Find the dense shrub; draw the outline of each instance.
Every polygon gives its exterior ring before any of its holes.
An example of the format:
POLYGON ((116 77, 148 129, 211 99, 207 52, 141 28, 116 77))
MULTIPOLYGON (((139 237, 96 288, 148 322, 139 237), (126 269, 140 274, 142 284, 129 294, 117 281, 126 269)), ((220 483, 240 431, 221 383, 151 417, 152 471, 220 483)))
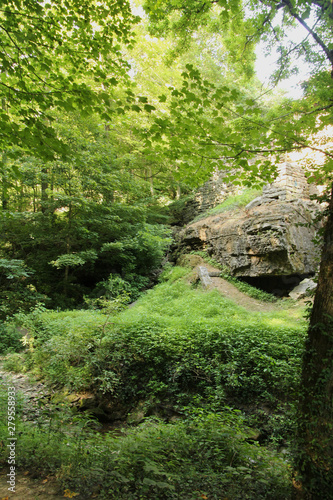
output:
POLYGON ((282 500, 290 497, 290 479, 287 465, 273 454, 259 448, 246 442, 247 434, 245 429, 237 426, 237 420, 233 419, 234 427, 227 426, 220 418, 211 414, 202 419, 172 424, 152 423, 136 429, 120 440, 107 439, 95 442, 92 454, 84 455, 78 470, 71 468, 63 468, 63 482, 73 491, 82 490, 86 493, 90 492, 91 484, 101 483, 99 497, 105 499, 112 497, 127 500, 136 500, 141 498, 168 499, 193 499, 207 498, 219 500, 223 498, 242 499, 271 499, 282 500), (103 444, 109 448, 107 453, 100 455, 103 444), (94 471, 86 464, 94 462, 97 466, 94 471))
POLYGON ((14 352, 19 351, 23 349, 23 345, 21 341, 22 337, 22 334, 12 322, 5 322, 0 324, 0 354, 4 354, 10 352, 14 352))
MULTIPOLYGON (((95 422, 82 416, 74 414, 63 404, 40 408, 40 414, 31 421, 22 422, 21 415, 23 404, 18 402, 17 436, 16 466, 40 475, 55 473, 65 496, 81 494, 83 499, 92 496, 103 500, 114 498, 126 500, 138 500, 142 498, 151 498, 162 500, 174 500, 207 498, 218 500, 222 498, 242 499, 272 499, 281 500, 290 498, 290 473, 287 463, 279 458, 274 453, 249 442, 253 432, 245 426, 239 414, 228 409, 217 415, 208 413, 171 424, 166 424, 156 419, 147 420, 144 424, 121 435, 98 434, 95 422)), ((5 414, 6 391, 0 388, 1 417, 5 414)), ((0 450, 0 463, 6 463, 8 450, 3 446, 0 450)), ((6 418, 0 418, 0 431, 4 437, 6 433, 6 418)))

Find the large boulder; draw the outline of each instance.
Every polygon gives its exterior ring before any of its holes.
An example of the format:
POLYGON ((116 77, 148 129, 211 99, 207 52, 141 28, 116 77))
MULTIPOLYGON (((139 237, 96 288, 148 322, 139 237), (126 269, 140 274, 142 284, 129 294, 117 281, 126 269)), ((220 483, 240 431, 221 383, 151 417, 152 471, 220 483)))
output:
POLYGON ((178 255, 193 250, 205 250, 217 261, 228 268, 231 274, 235 276, 270 276, 298 274, 310 274, 315 272, 318 266, 319 248, 313 241, 319 226, 315 219, 319 209, 316 203, 304 199, 284 200, 266 197, 253 203, 242 209, 208 217, 195 222, 191 223, 177 233, 176 240, 178 255))
POLYGON ((310 295, 311 291, 315 290, 317 286, 317 285, 312 279, 306 278, 297 285, 289 294, 290 297, 295 300, 301 299, 306 297, 310 295))

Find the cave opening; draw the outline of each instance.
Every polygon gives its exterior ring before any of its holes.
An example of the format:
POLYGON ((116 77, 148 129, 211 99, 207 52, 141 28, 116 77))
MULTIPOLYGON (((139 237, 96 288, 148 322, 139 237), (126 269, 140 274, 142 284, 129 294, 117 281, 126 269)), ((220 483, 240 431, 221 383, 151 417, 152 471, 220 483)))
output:
POLYGON ((289 275, 267 276, 250 277, 248 276, 240 276, 236 277, 241 281, 245 282, 254 287, 264 291, 273 295, 277 297, 288 297, 289 294, 303 279, 313 277, 314 274, 307 274, 295 274, 289 275))

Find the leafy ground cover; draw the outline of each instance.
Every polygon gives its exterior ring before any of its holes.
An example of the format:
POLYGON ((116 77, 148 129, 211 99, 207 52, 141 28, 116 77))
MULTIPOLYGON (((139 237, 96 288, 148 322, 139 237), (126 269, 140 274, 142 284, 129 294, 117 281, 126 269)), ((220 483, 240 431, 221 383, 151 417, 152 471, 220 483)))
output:
MULTIPOLYGON (((71 390, 84 390, 91 389, 126 401, 145 397, 174 398, 181 394, 195 392, 207 396, 213 394, 223 398, 227 396, 237 397, 246 402, 256 397, 290 397, 296 389, 304 337, 305 323, 298 309, 276 311, 272 313, 252 313, 236 305, 216 291, 205 292, 194 288, 182 279, 173 280, 187 271, 176 267, 166 281, 145 294, 134 307, 110 318, 99 311, 43 312, 38 311, 27 315, 17 315, 16 320, 20 326, 30 332, 30 348, 22 355, 27 367, 31 368, 53 383, 71 390)), ((6 366, 12 367, 10 357, 6 366)))
MULTIPOLYGON (((220 499, 225 497, 236 499, 259 499, 270 498, 279 500, 290 497, 290 469, 286 461, 278 457, 276 453, 249 442, 253 432, 246 427, 240 414, 228 408, 218 414, 206 413, 169 424, 156 419, 147 419, 143 424, 120 435, 98 433, 98 422, 81 415, 74 414, 62 402, 45 412, 41 407, 40 416, 24 423, 20 420, 22 407, 18 404, 16 466, 35 476, 56 475, 60 491, 67 497, 107 499, 111 498, 130 499, 152 498, 157 499, 220 499)), ((1 417, 0 426, 2 435, 6 435, 6 419, 1 417)), ((0 462, 5 463, 6 457, 5 446, 0 449, 0 462)), ((0 387, 0 399, 5 403, 6 389, 0 387)), ((1 414, 5 417, 4 403, 1 414)))
POLYGON ((28 332, 26 351, 9 355, 4 363, 7 370, 29 370, 48 381, 57 389, 65 388, 70 391, 90 391, 111 407, 120 406, 129 414, 144 401, 145 411, 140 425, 120 436, 96 433, 96 425, 77 413, 74 419, 69 410, 58 406, 51 416, 45 416, 37 422, 27 422, 20 429, 20 467, 46 468, 45 473, 56 473, 62 486, 87 498, 91 493, 109 499, 111 490, 119 498, 129 499, 150 498, 162 499, 203 498, 272 498, 281 499, 290 497, 290 475, 287 461, 258 444, 260 435, 263 442, 286 446, 293 430, 294 406, 297 397, 301 359, 306 326, 301 309, 296 307, 265 313, 250 312, 238 306, 215 291, 204 292, 190 284, 187 275, 189 270, 177 267, 165 273, 160 284, 140 298, 134 306, 111 316, 99 311, 77 311, 53 312, 39 309, 27 315, 16 315, 11 324, 28 332), (150 410, 162 404, 171 406, 177 416, 167 422, 150 410))

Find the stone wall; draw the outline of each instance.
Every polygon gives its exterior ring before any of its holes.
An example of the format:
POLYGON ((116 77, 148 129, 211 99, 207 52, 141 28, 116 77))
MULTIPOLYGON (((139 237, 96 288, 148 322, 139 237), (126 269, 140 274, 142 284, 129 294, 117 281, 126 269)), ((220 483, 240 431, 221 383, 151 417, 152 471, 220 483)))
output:
POLYGON ((210 209, 215 207, 224 201, 228 197, 232 195, 237 194, 241 191, 240 187, 233 184, 225 179, 231 173, 224 170, 216 170, 213 174, 210 180, 201 186, 194 195, 194 199, 189 201, 186 205, 186 207, 183 213, 183 223, 186 224, 193 220, 196 216, 205 212, 210 209))
POLYGON ((285 193, 285 198, 283 198, 287 200, 298 199, 309 199, 309 186, 305 177, 303 169, 298 164, 286 162, 280 165, 278 169, 279 175, 271 185, 263 187, 263 194, 268 188, 282 189, 285 193))

